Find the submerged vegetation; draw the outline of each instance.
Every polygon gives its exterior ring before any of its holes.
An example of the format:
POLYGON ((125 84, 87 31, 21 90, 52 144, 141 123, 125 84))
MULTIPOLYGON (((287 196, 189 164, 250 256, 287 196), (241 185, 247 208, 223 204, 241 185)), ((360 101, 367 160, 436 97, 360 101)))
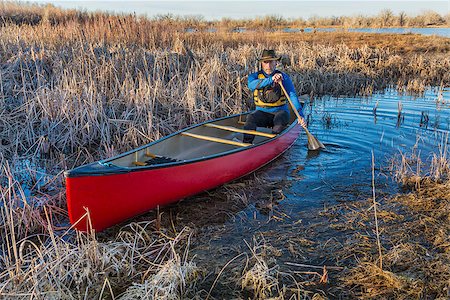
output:
MULTIPOLYGON (((52 7, 25 6, 3 1, 0 5, 0 198, 0 297, 19 298, 88 299, 100 298, 143 299, 215 298, 223 295, 259 299, 274 297, 278 299, 295 299, 345 296, 367 298, 445 297, 450 276, 448 257, 448 165, 446 148, 432 160, 432 173, 422 175, 419 169, 410 174, 413 159, 404 157, 397 165, 403 167, 395 173, 409 194, 383 199, 379 205, 379 218, 384 237, 381 241, 383 262, 380 266, 373 231, 372 204, 364 201, 325 209, 317 219, 319 229, 327 226, 324 220, 329 218, 333 230, 346 232, 347 239, 313 240, 298 233, 307 230, 302 223, 295 227, 296 236, 284 236, 284 249, 276 248, 276 241, 264 236, 258 236, 225 265, 216 270, 208 269, 189 254, 191 244, 200 240, 199 234, 207 234, 207 228, 178 228, 170 222, 161 226, 158 216, 151 220, 135 221, 105 233, 80 234, 69 228, 65 211, 65 194, 62 171, 118 153, 159 138, 191 124, 249 109, 246 75, 256 69, 258 53, 271 46, 284 55, 281 68, 291 74, 299 93, 315 97, 325 95, 369 95, 393 86, 402 92, 420 94, 429 86, 446 87, 450 86, 450 39, 415 35, 376 35, 344 32, 295 34, 276 32, 186 32, 188 20, 178 20, 170 17, 151 20, 136 17, 64 11, 52 7), (305 264, 281 264, 281 251, 287 252, 305 264), (416 229, 405 233, 404 227, 416 229)), ((259 201, 258 205, 270 211, 276 205, 270 185, 256 182, 251 192, 245 194, 240 183, 225 187, 223 214, 229 217, 259 197, 270 201, 259 201), (267 190, 258 190, 258 186, 265 186, 267 190)), ((231 27, 246 26, 222 19, 231 27)), ((434 25, 444 24, 441 17, 434 25)), ((372 23, 363 26, 379 26, 372 23)))

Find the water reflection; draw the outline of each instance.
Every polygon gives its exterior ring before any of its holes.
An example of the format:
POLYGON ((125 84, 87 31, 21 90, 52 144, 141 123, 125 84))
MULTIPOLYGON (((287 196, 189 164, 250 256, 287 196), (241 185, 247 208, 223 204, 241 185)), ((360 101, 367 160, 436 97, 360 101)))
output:
MULTIPOLYGON (((437 109, 436 100, 447 102, 450 98, 450 91, 441 89, 429 89, 421 98, 398 93, 396 90, 388 90, 368 98, 343 98, 327 97, 316 99, 304 108, 309 122, 310 131, 326 146, 325 150, 313 152, 307 150, 307 139, 303 135, 286 155, 286 159, 277 161, 270 165, 267 172, 276 179, 289 168, 293 185, 286 191, 286 199, 283 203, 291 212, 299 212, 308 208, 338 201, 347 201, 343 198, 350 186, 358 186, 358 195, 371 194, 371 156, 374 151, 377 170, 383 170, 393 156, 400 152, 407 153, 415 149, 425 161, 436 148, 442 134, 449 130, 449 108, 441 106, 437 109), (305 169, 299 170, 299 165, 305 169), (301 190, 301 197, 297 196, 301 190)), ((397 184, 389 179, 388 174, 376 171, 376 181, 382 188, 383 192, 397 192, 397 184)))

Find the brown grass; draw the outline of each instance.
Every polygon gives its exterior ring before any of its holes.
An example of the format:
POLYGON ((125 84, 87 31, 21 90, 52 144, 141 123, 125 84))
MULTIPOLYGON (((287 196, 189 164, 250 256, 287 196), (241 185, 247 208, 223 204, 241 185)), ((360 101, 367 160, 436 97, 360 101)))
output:
MULTIPOLYGON (((122 229, 115 239, 102 242, 98 240, 94 234, 87 235, 71 231, 61 232, 56 232, 52 229, 51 224, 47 223, 49 228, 38 235, 30 235, 20 240, 12 225, 3 227, 2 240, 8 253, 2 254, 2 262, 0 270, 0 293, 1 297, 23 299, 32 297, 69 298, 100 298, 107 295, 112 298, 122 293, 125 288, 125 295, 140 294, 141 287, 132 283, 146 280, 151 283, 151 294, 166 299, 171 299, 175 296, 184 294, 187 283, 195 274, 195 265, 180 259, 175 248, 179 244, 185 244, 187 233, 183 232, 171 239, 146 230, 151 224, 133 223, 122 229)), ((2 215, 9 212, 1 208, 2 215)), ((7 223, 11 225, 11 220, 6 219, 7 223)))
MULTIPOLYGON (((340 248, 334 255, 338 262, 346 264, 348 268, 338 280, 340 281, 334 289, 340 294, 361 299, 443 299, 448 297, 448 283, 450 279, 449 257, 450 245, 449 207, 450 203, 448 173, 447 149, 432 157, 427 169, 425 163, 418 160, 415 154, 400 157, 403 175, 397 177, 406 193, 384 198, 379 201, 378 221, 380 222, 380 235, 383 248, 383 269, 379 264, 379 255, 375 230, 376 225, 373 221, 371 203, 362 201, 351 204, 345 204, 330 208, 324 213, 334 219, 332 226, 336 229, 347 233, 347 238, 340 248), (435 176, 437 169, 440 176, 435 176)), ((396 168, 395 173, 401 172, 396 168)))
POLYGON ((252 247, 248 245, 252 253, 251 260, 247 263, 242 276, 241 283, 242 289, 246 289, 252 292, 253 296, 253 299, 265 299, 274 297, 277 293, 276 290, 278 286, 277 270, 278 266, 274 264, 274 260, 270 261, 271 253, 274 249, 264 244, 260 245, 257 244, 252 247))
MULTIPOLYGON (((150 141, 193 123, 249 109, 245 102, 250 96, 245 86, 246 75, 255 70, 258 54, 266 47, 273 47, 284 55, 282 68, 291 74, 300 94, 321 95, 367 95, 395 84, 409 92, 422 93, 427 86, 447 86, 449 82, 449 59, 436 53, 432 56, 419 54, 404 56, 387 48, 373 48, 363 43, 354 48, 336 34, 336 42, 326 33, 318 35, 319 43, 313 33, 311 40, 295 39, 287 41, 289 34, 264 34, 260 35, 240 34, 191 34, 177 31, 176 27, 169 27, 132 17, 93 15, 92 20, 81 23, 25 25, 20 26, 9 24, 0 28, 2 38, 1 59, 2 66, 1 77, 2 102, 6 106, 0 123, 2 152, 9 157, 15 153, 31 153, 43 155, 68 154, 84 152, 94 153, 94 158, 113 154, 150 141)), ((437 52, 448 48, 448 39, 442 44, 434 38, 428 38, 428 43, 442 45, 437 52)), ((424 42, 418 41, 419 45, 432 49, 424 42)))
MULTIPOLYGON (((393 298, 400 299, 423 298, 427 299, 444 298, 448 295, 448 281, 450 277, 449 261, 448 254, 450 249, 449 244, 448 208, 449 204, 448 189, 448 182, 441 184, 429 182, 421 186, 421 190, 386 200, 382 207, 387 210, 393 219, 383 219, 383 233, 385 250, 383 258, 384 266, 383 271, 374 262, 375 257, 369 256, 361 257, 359 262, 342 277, 344 289, 348 288, 349 294, 364 299, 386 299, 393 298)), ((356 252, 344 246, 342 254, 347 251, 356 252)), ((375 254, 375 247, 373 243, 370 250, 375 254)))

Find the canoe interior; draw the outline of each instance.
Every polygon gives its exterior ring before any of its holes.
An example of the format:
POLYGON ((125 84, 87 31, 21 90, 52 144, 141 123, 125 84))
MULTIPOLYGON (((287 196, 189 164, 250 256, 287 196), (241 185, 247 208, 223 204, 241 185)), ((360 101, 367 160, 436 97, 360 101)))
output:
MULTIPOLYGON (((131 151, 126 155, 121 156, 104 161, 110 165, 115 165, 119 167, 134 168, 140 168, 149 164, 153 165, 166 164, 171 162, 184 161, 206 157, 237 149, 244 146, 234 145, 219 142, 215 142, 182 135, 183 132, 231 141, 242 142, 243 137, 243 133, 234 132, 217 128, 213 128, 202 125, 192 128, 178 133, 168 138, 150 144, 135 151, 131 151)), ((212 124, 233 127, 239 129, 243 129, 246 114, 225 118, 207 123, 212 124)), ((255 136, 253 144, 259 144, 272 138, 261 136, 255 136)), ((257 131, 268 133, 272 132, 271 128, 266 128, 258 127, 257 131)), ((295 119, 295 115, 291 113, 291 124, 295 119)))

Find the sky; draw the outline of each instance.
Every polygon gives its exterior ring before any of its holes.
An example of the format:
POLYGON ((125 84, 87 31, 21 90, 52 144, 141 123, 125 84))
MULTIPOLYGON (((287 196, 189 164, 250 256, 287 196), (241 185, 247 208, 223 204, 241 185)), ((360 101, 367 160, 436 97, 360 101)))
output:
POLYGON ((281 16, 285 18, 300 18, 307 19, 312 17, 351 16, 357 15, 372 16, 377 14, 383 10, 389 9, 396 14, 402 11, 412 16, 431 10, 443 15, 449 14, 450 0, 424 1, 393 0, 389 1, 362 0, 358 1, 325 0, 305 1, 246 0, 242 1, 228 0, 202 0, 198 1, 168 0, 164 1, 148 0, 135 1, 111 0, 92 1, 62 0, 35 0, 30 2, 42 4, 49 3, 64 8, 73 8, 88 11, 106 11, 116 13, 133 13, 150 17, 169 14, 176 16, 200 16, 207 20, 219 20, 223 18, 242 19, 252 19, 256 17, 271 15, 281 16))

